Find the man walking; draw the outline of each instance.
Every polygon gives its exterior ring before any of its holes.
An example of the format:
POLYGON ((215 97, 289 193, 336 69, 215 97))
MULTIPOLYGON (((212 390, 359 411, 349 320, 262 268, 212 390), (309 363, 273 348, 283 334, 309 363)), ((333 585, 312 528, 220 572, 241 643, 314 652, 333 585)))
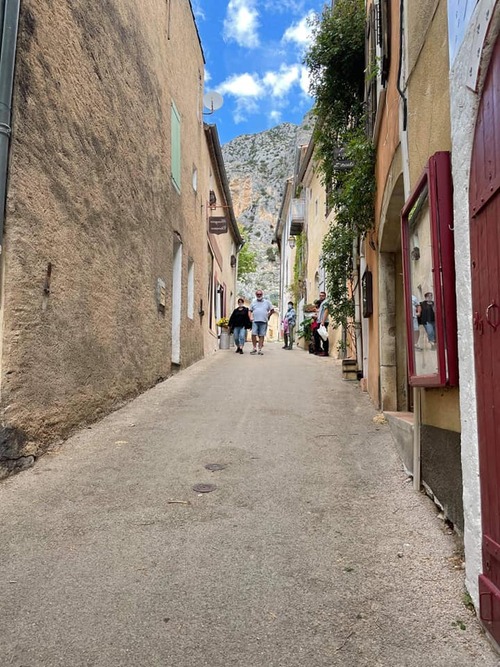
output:
POLYGON ((325 341, 321 337, 318 332, 319 327, 322 325, 328 330, 329 318, 328 303, 326 300, 326 293, 323 291, 319 293, 319 306, 317 319, 318 327, 314 330, 315 352, 318 356, 329 356, 329 341, 328 336, 325 341))
POLYGON ((264 340, 267 330, 269 317, 274 311, 272 304, 266 299, 264 299, 262 290, 258 289, 256 292, 256 299, 254 299, 250 307, 250 315, 252 322, 252 338, 253 350, 249 353, 253 355, 257 354, 262 355, 263 353, 262 349, 264 344, 264 340), (257 341, 258 343, 258 352, 257 349, 257 341))

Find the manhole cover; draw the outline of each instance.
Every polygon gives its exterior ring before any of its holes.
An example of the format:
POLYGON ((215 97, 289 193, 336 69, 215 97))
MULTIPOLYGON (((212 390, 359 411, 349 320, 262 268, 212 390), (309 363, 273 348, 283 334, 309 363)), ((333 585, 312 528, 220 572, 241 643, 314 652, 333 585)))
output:
POLYGON ((207 470, 212 471, 219 471, 224 469, 227 467, 226 464, 212 463, 210 463, 204 466, 207 470))
POLYGON ((195 492, 200 493, 208 493, 213 491, 217 489, 216 485, 210 484, 206 484, 200 483, 202 484, 197 484, 192 487, 195 492))

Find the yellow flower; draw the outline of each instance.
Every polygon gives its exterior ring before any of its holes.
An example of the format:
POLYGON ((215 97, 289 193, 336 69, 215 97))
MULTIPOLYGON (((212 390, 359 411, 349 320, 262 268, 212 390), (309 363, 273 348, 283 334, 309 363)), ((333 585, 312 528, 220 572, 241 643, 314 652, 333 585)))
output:
POLYGON ((228 318, 226 317, 221 317, 220 319, 216 321, 216 325, 220 327, 227 327, 229 322, 228 318))

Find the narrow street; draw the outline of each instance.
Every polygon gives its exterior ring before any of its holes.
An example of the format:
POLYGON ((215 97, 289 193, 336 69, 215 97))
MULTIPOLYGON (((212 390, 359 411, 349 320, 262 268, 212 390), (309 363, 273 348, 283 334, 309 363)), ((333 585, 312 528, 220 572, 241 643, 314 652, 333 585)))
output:
POLYGON ((268 344, 262 357, 223 351, 183 371, 72 438, 40 460, 34 468, 0 483, 1 558, 0 609, 0 664, 10 667, 201 667, 425 667, 494 667, 500 661, 465 602, 459 543, 426 495, 415 493, 396 455, 388 425, 373 420, 377 412, 355 382, 342 381, 340 362, 268 344), (196 493, 195 484, 216 484, 214 492, 196 493), (209 471, 207 464, 220 464, 221 470, 209 471))

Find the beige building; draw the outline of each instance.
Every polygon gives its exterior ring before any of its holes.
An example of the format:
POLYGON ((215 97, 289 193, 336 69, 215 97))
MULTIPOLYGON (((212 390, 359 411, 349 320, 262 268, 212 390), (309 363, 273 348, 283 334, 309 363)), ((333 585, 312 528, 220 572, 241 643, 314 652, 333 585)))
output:
MULTIPOLYGON (((323 240, 334 220, 333 211, 327 206, 327 194, 315 161, 314 150, 315 144, 312 138, 302 157, 297 177, 297 181, 304 203, 304 255, 303 276, 304 304, 311 304, 318 298, 320 290, 327 292, 325 271, 322 262, 322 248, 323 240)), ((328 330, 330 355, 335 358, 341 358, 350 354, 350 344, 342 327, 335 327, 331 322, 328 330)))
POLYGON ((211 353, 219 348, 220 327, 215 323, 222 317, 229 317, 236 304, 237 255, 243 243, 233 209, 230 191, 217 132, 216 126, 205 124, 205 130, 209 160, 205 174, 209 176, 207 186, 204 191, 209 193, 205 207, 207 242, 207 273, 206 296, 201 298, 199 312, 204 312, 206 325, 205 332, 205 354, 211 353))
MULTIPOLYGON (((31 463, 51 441, 113 409, 125 400, 202 357, 208 347, 207 335, 215 336, 209 310, 215 307, 213 272, 207 257, 207 204, 212 190, 225 197, 223 172, 213 151, 217 132, 205 129, 202 110, 204 59, 190 2, 166 3, 111 0, 92 13, 78 3, 26 0, 21 7, 12 100, 12 132, 2 248, 0 389, 3 432, 0 450, 0 474, 31 463)), ((224 268, 217 278, 230 295, 234 288, 235 271, 230 258, 237 255, 239 239, 233 229, 218 251, 224 268)), ((9 83, 9 71, 0 72, 3 90, 9 83)))
MULTIPOLYGON (((314 161, 314 142, 312 138, 310 143, 298 149, 294 176, 288 179, 285 185, 275 235, 275 241, 280 249, 280 310, 281 316, 286 312, 288 300, 293 301, 297 310, 297 321, 299 325, 308 315, 304 309, 318 299, 319 291, 326 291, 325 272, 322 263, 322 242, 334 217, 332 211, 327 210, 326 193, 314 161)), ((341 327, 335 328, 330 324, 329 331, 330 355, 337 359, 351 353, 351 346, 346 344, 345 333, 341 327)), ((302 340, 298 342, 304 347, 307 341, 302 340)))
MULTIPOLYGON (((434 155, 449 154, 451 147, 449 88, 442 83, 449 77, 447 26, 447 4, 443 2, 409 5, 403 16, 404 28, 399 26, 399 2, 381 3, 383 33, 377 43, 374 11, 368 11, 372 19, 369 35, 373 41, 369 52, 385 65, 371 83, 372 121, 373 139, 377 154, 376 228, 364 244, 364 265, 373 275, 373 314, 367 327, 369 356, 367 386, 372 400, 388 414, 396 434, 402 458, 407 468, 415 472, 417 486, 421 480, 439 504, 443 506, 445 515, 461 530, 463 525, 462 482, 460 463, 460 419, 458 387, 453 379, 445 376, 455 363, 450 352, 456 343, 456 326, 453 322, 453 312, 441 322, 443 296, 450 286, 443 283, 441 267, 432 265, 438 252, 446 254, 444 232, 439 232, 440 241, 431 242, 431 226, 428 212, 424 223, 417 227, 417 218, 410 224, 407 241, 401 236, 401 215, 405 205, 420 188, 424 177, 430 180, 422 192, 422 210, 433 210, 434 184, 438 177, 433 170, 434 155), (437 344, 428 337, 427 330, 410 315, 412 298, 417 303, 425 302, 425 292, 432 292, 435 301, 437 344), (442 377, 438 377, 437 358, 448 354, 442 377), (455 329, 455 340, 444 341, 445 332, 450 335, 455 329), (399 49, 401 29, 405 38, 402 54, 399 49)), ((451 218, 445 228, 448 235, 452 225, 451 218)), ((452 299, 446 299, 447 303, 453 311, 452 299)))

